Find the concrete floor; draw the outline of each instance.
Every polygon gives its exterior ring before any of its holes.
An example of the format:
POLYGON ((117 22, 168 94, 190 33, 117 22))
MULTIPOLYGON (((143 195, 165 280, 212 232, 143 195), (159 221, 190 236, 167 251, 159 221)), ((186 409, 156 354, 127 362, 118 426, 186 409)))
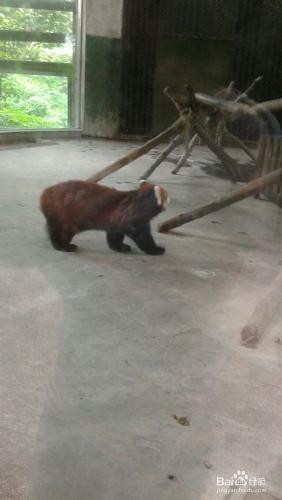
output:
MULTIPOLYGON (((240 330, 282 266, 282 212, 271 203, 249 199, 181 228, 182 237, 156 234, 156 240, 166 246, 166 255, 159 257, 146 256, 136 249, 129 255, 119 255, 108 250, 103 233, 87 232, 76 238, 79 248, 77 255, 53 251, 45 234, 43 218, 38 209, 38 197, 44 187, 62 180, 87 177, 131 148, 133 144, 98 140, 73 140, 34 146, 1 148, 1 236, 0 259, 1 286, 0 389, 0 499, 51 500, 206 500, 243 497, 238 492, 231 495, 217 492, 217 475, 228 479, 239 470, 266 480, 267 495, 250 494, 248 498, 282 498, 282 429, 281 420, 282 346, 274 340, 281 334, 282 314, 278 313, 256 350, 245 349, 239 342, 240 330), (186 416, 191 426, 182 426, 172 417, 186 416)), ((170 175, 172 164, 164 163, 152 178, 168 189, 172 200, 169 210, 158 218, 155 224, 173 214, 205 203, 234 188, 228 181, 208 176, 199 166, 212 156, 199 147, 193 155, 192 169, 184 168, 177 177, 170 175)), ((137 177, 152 163, 152 154, 147 156, 108 178, 105 183, 128 189, 136 185, 137 177)))

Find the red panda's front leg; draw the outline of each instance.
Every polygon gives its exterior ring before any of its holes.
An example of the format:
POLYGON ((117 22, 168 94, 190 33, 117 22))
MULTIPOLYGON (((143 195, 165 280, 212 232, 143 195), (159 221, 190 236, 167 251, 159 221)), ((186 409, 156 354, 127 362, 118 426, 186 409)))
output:
POLYGON ((107 241, 109 246, 112 250, 125 253, 130 251, 131 247, 128 245, 123 243, 124 235, 125 237, 124 233, 116 232, 112 231, 108 231, 107 234, 107 241))
POLYGON ((152 255, 161 255, 165 253, 165 247, 157 246, 151 234, 150 224, 140 224, 133 229, 129 232, 127 234, 136 244, 141 250, 147 254, 152 255))

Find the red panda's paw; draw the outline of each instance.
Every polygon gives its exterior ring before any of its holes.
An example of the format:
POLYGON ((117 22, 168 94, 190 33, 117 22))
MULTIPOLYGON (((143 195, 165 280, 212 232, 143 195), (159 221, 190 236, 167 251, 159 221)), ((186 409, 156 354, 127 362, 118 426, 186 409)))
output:
POLYGON ((127 244, 122 243, 122 245, 118 247, 114 248, 111 248, 114 250, 121 253, 129 253, 131 250, 131 246, 127 244))
POLYGON ((73 252, 77 251, 78 247, 77 245, 73 244, 72 245, 71 243, 67 245, 66 250, 68 252, 73 252))
POLYGON ((147 251, 148 254, 153 255, 163 255, 165 252, 165 248, 160 246, 156 246, 152 248, 151 247, 150 251, 147 251))
POLYGON ((115 251, 119 253, 127 253, 131 252, 131 246, 127 244, 122 243, 121 245, 114 246, 112 245, 110 246, 111 250, 115 251))
POLYGON ((131 246, 127 244, 122 243, 124 244, 122 244, 121 252, 126 253, 130 252, 131 250, 131 246))
POLYGON ((107 241, 110 248, 115 251, 122 253, 127 253, 131 251, 131 247, 127 244, 123 243, 124 235, 125 237, 124 233, 117 232, 113 231, 108 231, 107 234, 107 241))
POLYGON ((67 252, 75 252, 77 249, 78 248, 77 245, 73 244, 68 244, 61 246, 58 245, 53 247, 57 250, 67 252))

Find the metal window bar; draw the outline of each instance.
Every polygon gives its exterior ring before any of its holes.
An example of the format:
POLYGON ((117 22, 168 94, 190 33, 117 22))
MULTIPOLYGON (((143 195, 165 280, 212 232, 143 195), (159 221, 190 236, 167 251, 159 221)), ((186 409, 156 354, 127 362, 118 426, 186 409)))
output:
POLYGON ((76 1, 72 1, 66 0, 11 0, 0 0, 0 6, 4 7, 21 8, 25 8, 45 10, 66 11, 71 11, 75 10, 76 1))
POLYGON ((158 11, 160 3, 159 0, 143 0, 143 3, 138 0, 124 0, 123 15, 123 36, 122 45, 123 49, 122 62, 121 103, 121 132, 127 134, 143 135, 149 133, 151 128, 154 71, 157 36, 158 11))

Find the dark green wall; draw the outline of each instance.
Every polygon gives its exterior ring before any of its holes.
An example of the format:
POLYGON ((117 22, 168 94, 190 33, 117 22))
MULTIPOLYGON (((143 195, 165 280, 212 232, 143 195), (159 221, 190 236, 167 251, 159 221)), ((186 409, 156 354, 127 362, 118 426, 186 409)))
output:
POLYGON ((163 93, 163 89, 167 86, 172 86, 180 90, 187 80, 190 82, 196 92, 206 92, 212 94, 226 85, 232 77, 232 63, 233 43, 224 41, 191 39, 183 39, 175 37, 161 37, 158 42, 154 82, 154 97, 152 127, 153 134, 155 134, 168 126, 177 118, 177 113, 173 105, 163 93))
MULTIPOLYGON (((164 87, 170 85, 181 89, 186 81, 190 81, 195 91, 213 93, 230 81, 233 44, 229 42, 205 40, 181 39, 174 37, 163 37, 158 40, 155 66, 153 100, 152 121, 152 134, 156 134, 170 124, 177 117, 174 107, 163 94, 164 87)), ((120 88, 121 68, 121 40, 104 37, 96 37, 87 35, 86 40, 85 96, 85 133, 90 135, 104 137, 114 137, 118 135, 120 127, 121 92, 120 88)))
POLYGON ((118 134, 119 126, 120 96, 121 46, 121 41, 117 39, 102 37, 95 37, 88 35, 86 37, 86 55, 85 78, 85 133, 92 135, 104 137, 113 137, 118 134))

